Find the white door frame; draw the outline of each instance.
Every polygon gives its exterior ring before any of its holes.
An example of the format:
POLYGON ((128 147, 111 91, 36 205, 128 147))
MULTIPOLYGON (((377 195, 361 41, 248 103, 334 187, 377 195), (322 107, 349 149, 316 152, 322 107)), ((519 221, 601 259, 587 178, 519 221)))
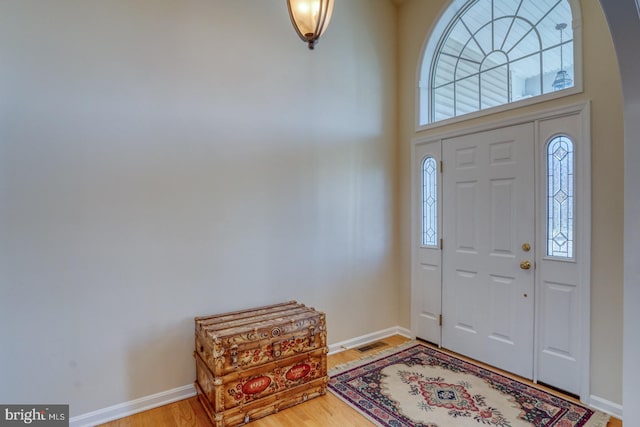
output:
MULTIPOLYGON (((579 299, 579 307, 580 373, 580 398, 587 404, 590 397, 590 342, 591 286, 590 259, 591 249, 591 147, 590 124, 590 101, 553 108, 549 108, 534 113, 455 130, 442 132, 437 130, 420 132, 411 142, 411 231, 411 328, 413 336, 416 336, 419 309, 416 299, 419 292, 416 270, 417 257, 416 250, 420 245, 421 220, 418 215, 418 201, 415 196, 419 185, 414 168, 416 163, 416 147, 428 143, 432 143, 446 139, 534 121, 536 146, 535 159, 539 159, 545 144, 540 142, 538 128, 541 121, 566 116, 578 115, 581 123, 579 148, 576 152, 575 164, 576 168, 576 212, 579 212, 580 220, 576 221, 575 229, 577 250, 582 254, 578 281, 583 284, 579 299)), ((538 353, 540 342, 538 319, 539 319, 539 278, 542 274, 536 274, 536 313, 534 343, 534 381, 538 380, 538 353)), ((536 201, 539 207, 544 200, 545 188, 540 188, 540 180, 536 178, 536 201)), ((536 176, 543 174, 545 165, 536 162, 536 176)), ((536 209, 537 225, 545 219, 539 218, 540 209, 536 209)), ((541 229, 536 231, 536 237, 540 238, 541 229)))

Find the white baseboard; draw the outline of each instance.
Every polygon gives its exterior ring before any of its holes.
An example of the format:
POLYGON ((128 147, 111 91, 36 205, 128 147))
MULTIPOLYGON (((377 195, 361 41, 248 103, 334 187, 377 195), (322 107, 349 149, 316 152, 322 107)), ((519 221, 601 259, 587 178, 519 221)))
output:
POLYGON ((364 335, 333 344, 329 345, 329 355, 356 347, 394 335, 401 335, 410 338, 414 338, 410 330, 398 326, 364 335))
POLYGON ((610 401, 597 396, 591 395, 588 404, 593 408, 601 411, 611 415, 622 420, 623 414, 623 406, 619 404, 610 401))
POLYGON ((196 391, 192 383, 184 386, 173 389, 112 406, 70 418, 70 427, 91 427, 117 419, 125 417, 144 411, 185 399, 196 395, 196 391))
MULTIPOLYGON (((125 417, 144 411, 165 405, 194 396, 196 393, 194 386, 191 384, 180 387, 98 410, 70 418, 70 427, 90 427, 125 417)), ((359 346, 394 335, 401 335, 409 338, 413 338, 410 330, 397 326, 333 344, 329 346, 329 354, 335 353, 359 346)))

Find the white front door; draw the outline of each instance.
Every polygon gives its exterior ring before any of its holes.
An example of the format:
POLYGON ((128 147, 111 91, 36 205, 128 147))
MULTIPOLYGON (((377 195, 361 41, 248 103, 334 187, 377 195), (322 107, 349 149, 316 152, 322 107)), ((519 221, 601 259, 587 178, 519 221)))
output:
POLYGON ((528 378, 533 378, 535 229, 534 134, 534 123, 519 125, 442 140, 444 168, 442 183, 446 191, 442 199, 443 225, 442 296, 442 346, 451 350, 528 378))

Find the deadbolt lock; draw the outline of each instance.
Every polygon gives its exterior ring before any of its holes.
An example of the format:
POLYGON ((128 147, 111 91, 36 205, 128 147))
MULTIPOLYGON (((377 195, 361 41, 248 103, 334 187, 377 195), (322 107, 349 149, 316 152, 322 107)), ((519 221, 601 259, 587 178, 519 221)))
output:
POLYGON ((529 252, 531 249, 531 245, 528 243, 523 243, 522 246, 522 250, 525 252, 529 252))

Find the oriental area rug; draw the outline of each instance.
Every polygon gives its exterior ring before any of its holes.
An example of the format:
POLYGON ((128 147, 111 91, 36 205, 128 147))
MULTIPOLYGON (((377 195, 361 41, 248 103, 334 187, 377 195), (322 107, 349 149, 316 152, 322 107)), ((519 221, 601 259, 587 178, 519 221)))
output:
POLYGON ((329 390, 335 394, 378 426, 389 427, 411 426, 422 427, 606 427, 609 416, 603 413, 551 394, 517 380, 479 366, 415 341, 410 342, 364 359, 336 367, 330 371, 329 390))

